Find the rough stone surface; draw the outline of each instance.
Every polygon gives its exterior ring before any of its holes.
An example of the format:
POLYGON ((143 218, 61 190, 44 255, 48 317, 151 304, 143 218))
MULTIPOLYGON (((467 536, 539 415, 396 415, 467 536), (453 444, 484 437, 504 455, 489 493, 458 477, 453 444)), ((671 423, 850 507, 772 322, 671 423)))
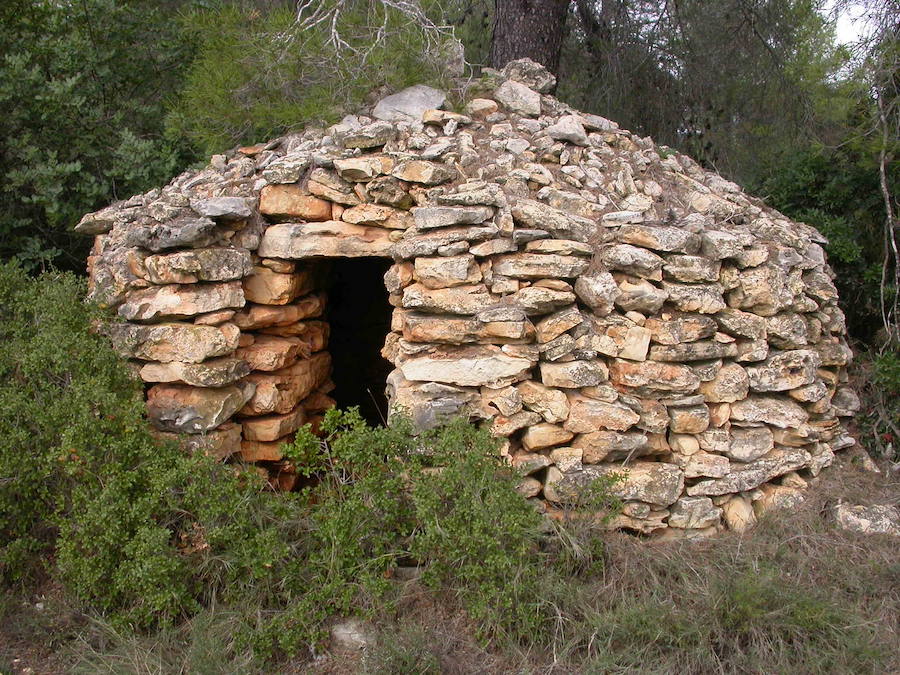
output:
POLYGON ((805 496, 798 474, 816 476, 853 442, 842 422, 861 407, 847 374, 846 324, 818 232, 785 217, 699 165, 595 115, 580 113, 547 95, 556 79, 535 62, 520 60, 489 74, 493 96, 459 103, 465 114, 441 110, 446 94, 416 86, 380 101, 372 114, 351 115, 327 129, 306 128, 279 139, 213 157, 209 165, 82 218, 75 230, 95 237, 88 261, 90 297, 125 320, 102 329, 149 387, 150 417, 157 426, 211 439, 205 451, 257 464, 281 490, 298 485, 298 470, 281 450, 302 423, 317 429, 343 368, 394 367, 385 382, 365 381, 374 397, 385 386, 388 416, 406 411, 421 430, 458 415, 479 423, 500 439, 503 456, 527 474, 517 489, 552 518, 594 480, 613 471, 628 474, 615 488, 626 505, 610 525, 661 538, 705 536, 722 529, 743 530, 769 508, 790 508, 805 496), (353 352, 356 328, 331 336, 331 323, 355 290, 333 285, 349 281, 366 293, 382 286, 391 316, 374 317, 375 303, 359 312, 359 334, 383 332, 382 360, 350 365, 339 344, 353 352), (341 258, 380 258, 384 268, 370 279, 354 278, 352 265, 341 258), (342 359, 332 366, 331 347, 342 359))

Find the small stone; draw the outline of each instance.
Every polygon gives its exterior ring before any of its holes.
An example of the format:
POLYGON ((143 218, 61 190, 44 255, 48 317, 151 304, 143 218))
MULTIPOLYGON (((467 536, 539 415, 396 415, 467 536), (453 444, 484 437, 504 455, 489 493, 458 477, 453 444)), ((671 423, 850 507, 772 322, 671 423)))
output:
POLYGON ((515 278, 533 279, 552 278, 573 278, 585 271, 589 264, 583 257, 548 254, 516 253, 518 254, 502 255, 493 260, 493 273, 515 278))
POLYGON ((718 525, 722 514, 721 509, 714 506, 711 499, 707 497, 682 497, 671 506, 669 518, 667 522, 670 527, 685 529, 701 529, 718 525))
POLYGON ((279 305, 289 304, 297 298, 310 292, 313 288, 313 281, 311 273, 307 271, 284 274, 276 272, 264 266, 258 265, 253 268, 252 273, 243 280, 244 295, 248 301, 260 304, 279 305))
POLYGON ((699 249, 700 242, 696 234, 682 228, 665 226, 652 226, 640 224, 629 224, 620 228, 617 237, 620 242, 654 250, 666 252, 693 253, 699 249))
POLYGON ((372 115, 377 119, 392 122, 417 122, 421 120, 425 111, 442 108, 446 101, 446 94, 440 90, 424 85, 418 84, 407 88, 379 100, 373 108, 372 115))
POLYGON ((749 528, 756 524, 756 516, 752 504, 749 499, 741 496, 736 496, 731 499, 722 506, 722 511, 724 520, 729 529, 738 532, 743 532, 749 528))
POLYGON ((663 288, 667 295, 669 301, 679 310, 685 312, 697 312, 703 314, 716 314, 727 307, 723 298, 723 288, 718 284, 695 284, 691 285, 674 283, 663 281, 663 288))
POLYGON ((580 117, 575 115, 564 115, 559 118, 557 122, 545 129, 546 134, 556 140, 566 141, 576 145, 585 146, 589 145, 588 137, 580 117))
POLYGON ((546 67, 526 57, 508 62, 501 71, 502 76, 506 79, 521 83, 540 93, 550 93, 556 85, 556 77, 546 67))
POLYGON ((512 112, 528 117, 538 117, 541 113, 541 101, 539 93, 518 82, 507 80, 494 93, 495 99, 512 112))
POLYGON ((554 363, 540 363, 541 382, 548 387, 571 388, 578 388, 600 384, 608 380, 608 369, 602 361, 596 360, 590 361, 577 360, 568 362, 554 363))
POLYGON ((610 272, 593 271, 582 274, 577 278, 574 288, 578 298, 598 316, 608 316, 613 309, 616 299, 622 294, 610 272))
POLYGON ((876 505, 868 506, 844 504, 838 504, 834 510, 835 520, 840 528, 847 531, 870 535, 876 534, 900 537, 900 511, 897 507, 886 505, 876 505))
POLYGON ((581 324, 583 320, 581 313, 577 308, 573 306, 552 314, 544 318, 535 325, 538 342, 543 343, 550 342, 572 328, 581 324))
POLYGON ((523 446, 527 451, 539 450, 554 446, 562 445, 574 437, 573 433, 559 426, 547 423, 540 423, 528 427, 525 431, 521 438, 523 446))
POLYGON ((746 371, 749 377, 750 389, 756 392, 784 391, 812 384, 817 380, 817 371, 821 364, 821 359, 817 352, 810 350, 793 350, 772 354, 764 361, 758 365, 747 367, 746 371))
POLYGON ((416 228, 424 230, 459 225, 480 224, 493 216, 494 209, 486 206, 433 206, 429 207, 412 208, 416 228))
POLYGON ((689 367, 678 364, 669 364, 650 361, 637 362, 615 359, 610 366, 610 379, 614 385, 628 387, 639 395, 662 392, 681 393, 693 393, 699 386, 700 382, 698 378, 689 367))
POLYGON ((397 165, 391 172, 392 176, 404 181, 429 185, 436 185, 455 179, 458 171, 449 166, 424 160, 406 160, 397 165))
POLYGON ((479 283, 482 279, 482 275, 473 255, 463 255, 433 258, 417 258, 414 263, 415 279, 427 288, 435 289, 479 283))
POLYGON ((709 409, 704 405, 669 408, 670 428, 673 433, 686 434, 698 434, 706 430, 709 426, 709 409))
POLYGON ((568 397, 570 409, 570 414, 563 427, 567 430, 576 433, 583 433, 595 431, 599 429, 608 429, 614 431, 626 431, 632 427, 640 420, 640 416, 630 408, 618 403, 608 403, 573 393, 569 393, 568 397))
POLYGON ((748 423, 763 423, 783 429, 799 427, 807 421, 809 417, 808 413, 793 401, 785 398, 754 396, 731 404, 731 417, 732 421, 748 423))
POLYGON ((745 399, 749 391, 749 378, 746 370, 738 364, 729 363, 722 366, 713 379, 701 383, 699 390, 706 398, 707 402, 714 403, 726 402, 730 403, 745 399))
POLYGON ((650 453, 652 449, 649 444, 647 435, 639 432, 627 432, 623 433, 611 430, 600 430, 579 434, 572 444, 572 446, 581 450, 583 463, 594 464, 606 461, 615 461, 629 459, 642 456, 650 453))
POLYGON ((244 438, 249 441, 273 442, 299 429, 306 420, 306 414, 303 407, 299 406, 293 410, 283 415, 269 415, 244 419, 242 425, 244 438))
POLYGON ((659 344, 670 345, 692 342, 713 336, 716 330, 716 324, 712 318, 695 314, 674 316, 666 315, 659 318, 653 317, 646 320, 643 326, 651 332, 651 340, 659 344))
POLYGON ((766 427, 736 428, 731 429, 731 437, 729 445, 723 452, 732 459, 743 462, 751 462, 765 455, 774 448, 774 440, 772 431, 766 427))

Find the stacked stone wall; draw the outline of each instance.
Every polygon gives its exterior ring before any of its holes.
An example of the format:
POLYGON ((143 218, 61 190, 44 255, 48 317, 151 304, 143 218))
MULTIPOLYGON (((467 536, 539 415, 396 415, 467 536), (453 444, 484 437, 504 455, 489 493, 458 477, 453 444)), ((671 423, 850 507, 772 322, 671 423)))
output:
POLYGON ((550 515, 558 515, 593 479, 613 472, 627 475, 615 489, 626 505, 615 526, 667 536, 746 527, 759 511, 800 501, 809 479, 831 463, 835 451, 854 443, 839 421, 859 407, 844 370, 851 356, 821 235, 806 225, 795 223, 683 156, 545 96, 553 77, 529 62, 516 62, 498 75, 492 97, 469 100, 463 113, 444 111, 442 93, 418 87, 380 102, 372 117, 351 117, 326 130, 312 130, 216 157, 200 172, 184 174, 167 186, 84 217, 78 229, 97 236, 90 266, 93 298, 115 308, 124 322, 109 327, 111 339, 147 384, 148 418, 162 433, 187 432, 209 451, 261 463, 284 488, 296 480, 278 446, 332 405, 323 265, 333 258, 375 256, 394 260, 383 281, 394 312, 382 355, 396 366, 386 384, 392 411, 404 410, 422 429, 457 414, 489 426, 511 463, 524 472, 520 490, 550 515))

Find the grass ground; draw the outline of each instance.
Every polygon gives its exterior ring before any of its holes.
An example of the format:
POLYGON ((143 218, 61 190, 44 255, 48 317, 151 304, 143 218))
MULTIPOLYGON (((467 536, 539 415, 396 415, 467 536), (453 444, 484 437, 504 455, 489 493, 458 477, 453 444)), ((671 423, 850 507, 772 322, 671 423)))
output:
POLYGON ((336 645, 305 660, 260 664, 233 641, 243 619, 226 608, 214 608, 175 628, 137 637, 120 633, 99 619, 81 613, 57 586, 45 585, 37 595, 6 594, 0 602, 0 672, 5 673, 300 673, 336 675, 346 673, 850 673, 900 673, 900 542, 888 537, 851 534, 835 528, 829 508, 840 500, 865 504, 900 504, 900 475, 885 468, 880 475, 864 471, 851 455, 845 455, 813 485, 805 505, 793 513, 774 513, 745 535, 727 534, 706 541, 658 544, 620 533, 603 534, 602 558, 547 596, 557 598, 555 633, 517 642, 498 640, 486 645, 475 638, 479 631, 453 598, 427 589, 415 581, 397 582, 395 609, 370 622, 369 647, 363 651, 336 645))

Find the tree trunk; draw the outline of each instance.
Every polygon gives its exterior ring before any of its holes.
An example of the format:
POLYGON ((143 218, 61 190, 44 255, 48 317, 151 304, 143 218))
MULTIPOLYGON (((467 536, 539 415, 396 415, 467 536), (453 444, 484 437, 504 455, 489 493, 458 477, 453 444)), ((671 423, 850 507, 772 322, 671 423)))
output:
POLYGON ((556 73, 559 65, 561 47, 565 21, 570 0, 495 0, 495 14, 490 58, 491 66, 495 68, 501 68, 512 60, 527 57, 547 67, 551 72, 556 73))

